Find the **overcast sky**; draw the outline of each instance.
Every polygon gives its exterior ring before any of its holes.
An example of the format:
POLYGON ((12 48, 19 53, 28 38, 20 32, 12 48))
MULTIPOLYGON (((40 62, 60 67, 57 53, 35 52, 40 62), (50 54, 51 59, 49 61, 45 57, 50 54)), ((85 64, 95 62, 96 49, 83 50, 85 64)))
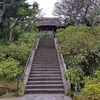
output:
POLYGON ((52 12, 53 11, 55 2, 57 2, 57 0, 26 0, 31 4, 35 1, 39 4, 39 8, 43 8, 43 11, 42 12, 46 13, 45 17, 53 17, 52 12))

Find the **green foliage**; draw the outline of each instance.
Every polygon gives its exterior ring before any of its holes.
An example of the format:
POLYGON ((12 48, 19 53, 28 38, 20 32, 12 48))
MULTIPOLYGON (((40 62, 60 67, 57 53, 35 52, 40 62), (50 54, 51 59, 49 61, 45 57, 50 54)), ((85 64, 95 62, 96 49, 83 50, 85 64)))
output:
POLYGON ((1 40, 0 43, 1 44, 0 47, 0 79, 2 82, 2 84, 0 84, 5 89, 7 88, 8 90, 7 90, 10 94, 11 96, 11 91, 15 90, 17 91, 13 94, 16 94, 18 96, 17 94, 19 94, 19 92, 22 87, 22 85, 20 89, 20 82, 22 82, 18 80, 21 80, 22 73, 23 71, 23 67, 21 66, 25 66, 29 53, 31 50, 31 48, 34 49, 36 45, 37 35, 38 34, 34 31, 33 33, 29 33, 23 32, 23 33, 19 35, 18 41, 14 41, 12 42, 6 41, 6 39, 1 40), (16 78, 16 83, 15 81, 16 86, 14 84, 10 85, 12 86, 12 90, 11 87, 9 90, 9 84, 12 82, 10 81, 14 82, 16 78), (5 80, 8 81, 9 82, 8 85, 5 86, 4 83, 6 82, 4 81, 5 80), (1 80, 3 79, 4 79, 4 80, 1 80))
POLYGON ((61 52, 64 56, 65 62, 67 63, 68 69, 66 73, 66 77, 70 80, 71 86, 72 87, 74 84, 74 88, 70 88, 72 89, 71 90, 78 90, 78 93, 80 90, 80 93, 75 94, 75 100, 100 100, 100 26, 90 27, 88 27, 84 25, 79 25, 81 26, 71 26, 65 29, 58 29, 58 31, 57 38, 61 48, 60 49, 61 52), (77 89, 75 87, 77 86, 77 89))
POLYGON ((74 84, 76 82, 80 82, 80 81, 83 76, 83 71, 79 68, 74 69, 76 68, 71 68, 67 70, 66 75, 68 79, 69 79, 72 84, 74 84))
POLYGON ((35 32, 33 33, 29 33, 21 34, 17 42, 19 46, 20 45, 22 44, 20 43, 24 43, 28 45, 28 46, 32 46, 31 45, 36 43, 36 39, 38 34, 35 32))
POLYGON ((9 45, 10 45, 11 42, 6 39, 1 39, 0 42, 0 46, 9 45))
POLYGON ((7 58, 9 59, 6 59, 1 62, 0 63, 0 77, 3 77, 9 80, 16 78, 16 77, 22 73, 23 69, 22 66, 21 68, 19 62, 12 58, 7 58))
POLYGON ((65 77, 69 80, 72 85, 74 85, 72 88, 72 90, 74 86, 74 90, 75 90, 75 86, 77 83, 77 89, 80 90, 81 90, 82 86, 81 88, 82 80, 84 74, 82 70, 83 69, 77 68, 71 68, 67 70, 66 73, 65 77))
POLYGON ((94 83, 85 85, 85 88, 81 91, 83 91, 82 94, 84 99, 85 97, 85 100, 100 100, 100 82, 98 83, 94 83))
POLYGON ((73 91, 69 91, 69 93, 68 91, 66 95, 71 97, 72 99, 74 96, 74 92, 73 91))
POLYGON ((94 72, 94 76, 93 77, 99 80, 100 80, 100 70, 95 70, 94 72))
POLYGON ((45 31, 42 33, 42 37, 45 38, 52 38, 53 36, 52 31, 45 31))
POLYGON ((61 29, 59 30, 58 31, 57 38, 61 47, 61 51, 63 54, 65 58, 67 64, 69 68, 71 67, 75 67, 80 66, 82 68, 86 75, 89 75, 93 73, 93 70, 98 69, 99 66, 98 66, 100 54, 99 49, 100 51, 100 29, 95 27, 88 27, 84 25, 79 25, 81 26, 71 26, 62 31, 61 29))
POLYGON ((6 28, 0 33, 0 37, 4 39, 5 38, 7 38, 7 33, 9 32, 8 28, 6 28))
MULTIPOLYGON (((17 40, 20 34, 22 34, 21 32, 22 30, 26 31, 27 28, 29 32, 30 31, 32 30, 33 32, 33 26, 35 26, 34 24, 34 20, 36 19, 36 15, 37 15, 39 11, 40 13, 39 7, 37 3, 38 2, 33 2, 33 4, 32 5, 28 4, 29 3, 25 1, 27 0, 14 0, 11 6, 10 7, 6 7, 4 11, 3 18, 2 16, 2 21, 0 27, 1 31, 0 38, 6 38, 12 41, 15 40, 17 40), (20 30, 17 30, 18 27, 20 27, 20 30)), ((9 3, 7 0, 7 4, 10 4, 11 2, 11 0, 10 1, 9 3)), ((0 11, 2 11, 2 7, 1 6, 0 11)))
POLYGON ((4 46, 0 46, 0 61, 2 61, 6 55, 5 51, 6 53, 6 47, 4 46))
MULTIPOLYGON (((21 34, 18 40, 19 41, 14 42, 16 43, 12 43, 9 45, 5 46, 0 46, 0 60, 3 60, 1 59, 11 57, 20 62, 20 64, 25 64, 26 61, 29 53, 32 45, 33 45, 35 49, 37 34, 36 33, 30 34, 32 33, 24 33, 22 34, 21 34)), ((4 45, 4 43, 2 44, 4 45)))
POLYGON ((20 46, 14 45, 16 44, 11 44, 8 48, 7 52, 7 56, 10 57, 14 58, 15 59, 21 63, 19 64, 21 64, 25 63, 28 56, 28 54, 30 50, 29 46, 28 48, 27 45, 24 44, 20 46))
POLYGON ((84 80, 85 85, 83 89, 81 91, 81 95, 83 99, 84 97, 84 100, 100 100, 100 71, 96 70, 94 73, 94 77, 85 77, 84 80))

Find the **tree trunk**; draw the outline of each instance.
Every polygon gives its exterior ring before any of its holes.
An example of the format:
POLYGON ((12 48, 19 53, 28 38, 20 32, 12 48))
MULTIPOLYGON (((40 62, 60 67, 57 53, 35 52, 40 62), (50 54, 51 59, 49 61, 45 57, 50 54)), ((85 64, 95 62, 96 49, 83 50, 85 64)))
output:
POLYGON ((13 33, 13 28, 10 29, 9 37, 9 41, 12 41, 13 40, 12 36, 13 38, 12 31, 13 33))

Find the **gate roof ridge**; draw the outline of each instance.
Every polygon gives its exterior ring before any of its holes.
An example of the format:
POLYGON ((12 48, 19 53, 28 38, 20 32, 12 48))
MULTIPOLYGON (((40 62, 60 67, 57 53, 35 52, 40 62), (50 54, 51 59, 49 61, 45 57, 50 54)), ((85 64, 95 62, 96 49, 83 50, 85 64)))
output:
POLYGON ((35 24, 39 26, 54 26, 58 27, 62 26, 60 19, 56 17, 44 17, 36 19, 35 24))

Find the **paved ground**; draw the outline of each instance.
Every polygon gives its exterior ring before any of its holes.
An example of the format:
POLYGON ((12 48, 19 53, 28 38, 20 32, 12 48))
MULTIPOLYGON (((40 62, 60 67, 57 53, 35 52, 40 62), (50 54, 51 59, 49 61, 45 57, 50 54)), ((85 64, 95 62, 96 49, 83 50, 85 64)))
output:
POLYGON ((53 95, 49 94, 51 95, 47 94, 43 95, 45 94, 39 94, 37 95, 25 95, 24 97, 16 98, 12 98, 0 99, 1 100, 72 100, 72 99, 66 96, 57 94, 58 95, 53 95))

